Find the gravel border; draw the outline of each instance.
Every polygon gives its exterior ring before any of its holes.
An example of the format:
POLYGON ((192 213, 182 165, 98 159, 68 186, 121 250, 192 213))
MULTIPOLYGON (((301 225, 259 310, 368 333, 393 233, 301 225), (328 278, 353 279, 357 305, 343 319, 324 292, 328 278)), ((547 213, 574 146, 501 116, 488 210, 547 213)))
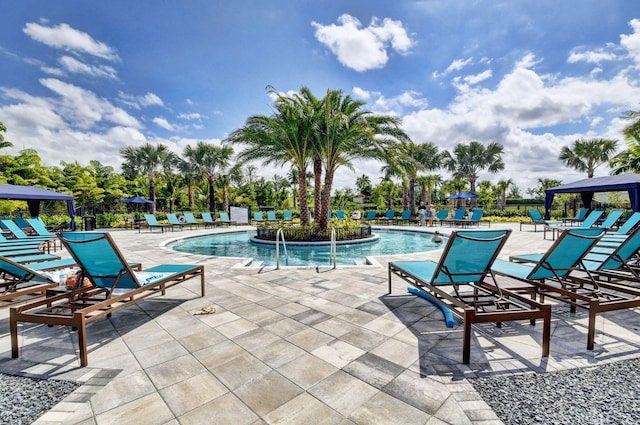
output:
POLYGON ((467 379, 506 425, 538 424, 543 425, 574 424, 640 424, 640 359, 633 359, 587 368, 580 368, 548 373, 527 373, 518 375, 492 376, 467 379))
POLYGON ((61 401, 82 384, 71 381, 48 379, 40 379, 11 375, 0 372, 0 416, 0 423, 16 425, 31 424, 61 401))

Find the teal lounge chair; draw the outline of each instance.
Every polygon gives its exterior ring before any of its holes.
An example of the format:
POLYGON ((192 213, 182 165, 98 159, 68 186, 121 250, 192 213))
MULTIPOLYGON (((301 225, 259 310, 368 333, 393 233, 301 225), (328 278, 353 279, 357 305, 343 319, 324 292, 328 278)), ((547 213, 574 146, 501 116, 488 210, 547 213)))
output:
POLYGON ((18 323, 23 322, 76 327, 80 352, 80 363, 83 367, 88 365, 87 339, 86 334, 87 324, 106 316, 110 316, 119 309, 156 294, 164 294, 168 288, 185 282, 193 278, 199 278, 201 296, 205 296, 204 266, 179 264, 173 265, 161 265, 142 271, 133 271, 108 233, 90 232, 61 232, 59 237, 65 247, 76 261, 80 269, 76 287, 68 293, 49 296, 44 299, 11 308, 10 319, 12 357, 17 359, 19 352, 18 323), (90 282, 90 286, 84 285, 85 279, 90 282))
POLYGON ((561 218, 562 223, 565 224, 570 224, 572 225, 576 223, 581 223, 586 217, 589 211, 589 208, 580 208, 574 217, 565 217, 561 218))
POLYGON ((262 212, 255 212, 254 211, 253 216, 252 224, 261 224, 265 222, 265 220, 262 214, 262 212))
POLYGON ((172 232, 175 227, 179 227, 181 231, 184 227, 184 223, 179 220, 175 213, 166 213, 166 217, 172 229, 172 232))
POLYGON ((449 214, 449 211, 445 209, 442 209, 438 211, 436 217, 437 220, 435 221, 439 221, 441 222, 447 219, 449 214))
POLYGON ((394 219, 394 224, 398 225, 404 223, 410 224, 409 223, 411 218, 411 210, 403 210, 400 217, 394 219))
POLYGON ((34 217, 26 220, 30 227, 35 231, 38 236, 56 238, 56 235, 50 232, 49 231, 43 221, 38 217, 34 217))
POLYGON ((536 233, 538 225, 543 227, 546 226, 559 225, 561 222, 554 222, 545 220, 539 210, 535 209, 528 209, 527 212, 531 220, 532 221, 524 221, 520 222, 520 231, 522 231, 522 226, 533 225, 534 229, 536 233))
MULTIPOLYGON (((159 223, 156 218, 154 214, 145 214, 144 217, 146 222, 146 226, 148 227, 150 231, 153 231, 153 229, 157 228, 164 232, 165 229, 172 228, 172 226, 171 225, 163 224, 159 223)), ((140 226, 139 231, 140 232, 142 226, 140 226)))
POLYGON ((24 241, 30 241, 32 242, 37 241, 46 243, 46 249, 48 253, 52 248, 56 249, 57 238, 48 236, 30 236, 24 233, 22 229, 16 224, 12 220, 4 219, 1 221, 3 226, 11 232, 16 239, 24 241))
POLYGON ((205 223, 197 221, 193 213, 191 212, 183 212, 183 216, 185 220, 185 224, 189 225, 191 230, 192 229, 194 225, 198 230, 199 226, 205 225, 205 223))
POLYGON ((455 210, 455 212, 452 218, 450 219, 441 220, 441 225, 444 223, 448 223, 450 226, 459 225, 462 220, 464 220, 465 215, 467 211, 463 208, 459 208, 455 210))
POLYGON ((377 212, 375 211, 368 211, 365 216, 364 221, 368 223, 372 223, 376 221, 377 216, 377 212))
POLYGON ((16 262, 10 258, 0 256, 0 272, 2 276, 2 280, 0 283, 0 306, 5 306, 21 302, 25 302, 35 298, 44 297, 47 290, 58 286, 52 279, 39 271, 16 262))
POLYGON ((218 221, 214 220, 210 212, 202 212, 201 215, 203 222, 205 225, 205 229, 208 227, 212 227, 221 225, 222 224, 218 221))
POLYGON ((228 213, 226 212, 219 212, 219 215, 220 221, 222 224, 231 225, 235 225, 236 223, 235 221, 231 221, 228 213))
POLYGON ((277 218, 275 211, 267 211, 267 221, 271 223, 278 223, 279 221, 277 218))
POLYGON ((515 294, 499 287, 489 270, 510 234, 510 230, 464 230, 453 231, 438 263, 430 261, 412 261, 390 262, 389 267, 389 295, 392 291, 392 276, 400 277, 417 289, 431 297, 434 301, 463 319, 463 364, 469 364, 471 356, 471 333, 473 324, 493 322, 498 323, 516 320, 528 320, 543 319, 542 357, 547 357, 549 353, 551 306, 533 301, 528 297, 515 294))
POLYGON ((378 219, 378 223, 390 224, 394 223, 395 211, 389 208, 383 217, 379 217, 378 219))
POLYGON ((291 211, 284 211, 283 214, 283 222, 288 223, 292 222, 293 220, 293 215, 291 211))
POLYGON ((337 211, 335 215, 336 215, 336 219, 340 220, 344 220, 345 218, 345 212, 344 210, 341 210, 337 211))
POLYGON ((543 236, 545 240, 547 232, 552 232, 552 240, 555 240, 557 234, 565 230, 573 228, 589 228, 593 227, 603 214, 605 212, 602 210, 594 210, 585 218, 579 226, 566 226, 548 225, 544 227, 544 231, 543 236))
MULTIPOLYGON (((543 300, 549 298, 570 306, 570 311, 575 313, 577 308, 582 308, 588 311, 587 349, 592 351, 594 347, 597 313, 630 308, 640 307, 640 289, 595 280, 589 269, 594 266, 587 266, 585 262, 595 260, 586 260, 587 255, 592 251, 604 233, 604 229, 596 228, 573 228, 561 232, 552 246, 533 265, 500 260, 496 260, 492 267, 492 272, 526 283, 524 287, 509 287, 511 291, 543 300)), ((609 260, 614 262, 620 260, 613 257, 609 260)), ((620 247, 619 254, 625 253, 620 247)), ((630 244, 626 249, 633 249, 630 244)))

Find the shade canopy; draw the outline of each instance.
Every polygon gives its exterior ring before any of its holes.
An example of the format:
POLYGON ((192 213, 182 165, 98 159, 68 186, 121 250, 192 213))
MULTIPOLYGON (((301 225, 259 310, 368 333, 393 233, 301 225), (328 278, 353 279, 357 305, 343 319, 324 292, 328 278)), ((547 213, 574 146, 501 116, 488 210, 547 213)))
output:
POLYGON ((23 200, 27 202, 30 214, 33 218, 39 215, 41 200, 67 201, 67 210, 71 219, 70 228, 75 231, 75 217, 74 198, 72 195, 68 195, 32 186, 25 186, 4 184, 0 184, 0 199, 19 200, 23 200))
POLYGON ((135 196, 137 197, 133 197, 121 200, 118 202, 129 203, 133 203, 150 204, 155 202, 144 198, 135 196))
POLYGON ((458 193, 457 193, 448 197, 448 199, 465 199, 476 198, 478 195, 474 193, 466 192, 460 192, 458 193))
POLYGON ((556 193, 579 193, 585 206, 590 206, 595 192, 626 191, 627 190, 633 211, 640 211, 640 174, 622 174, 620 175, 589 178, 551 188, 546 190, 545 203, 545 217, 548 219, 550 215, 550 210, 556 193))

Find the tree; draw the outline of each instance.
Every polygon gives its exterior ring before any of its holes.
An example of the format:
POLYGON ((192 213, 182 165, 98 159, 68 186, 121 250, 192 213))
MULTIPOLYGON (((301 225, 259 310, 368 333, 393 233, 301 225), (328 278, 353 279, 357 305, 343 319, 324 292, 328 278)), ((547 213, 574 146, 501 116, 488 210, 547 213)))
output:
POLYGON ((156 198, 155 191, 155 184, 156 172, 166 161, 175 161, 175 154, 169 151, 168 147, 162 144, 154 145, 146 143, 138 148, 131 146, 120 149, 120 154, 124 159, 123 169, 128 169, 129 171, 138 172, 147 175, 149 186, 149 199, 155 202, 149 204, 149 213, 155 213, 155 203, 156 198))
POLYGON ((625 114, 625 118, 634 120, 635 121, 623 129, 623 133, 626 139, 627 149, 617 155, 609 161, 609 165, 612 169, 611 174, 614 175, 625 173, 640 173, 640 111, 627 111, 625 114))
POLYGON ((355 184, 360 194, 363 198, 364 203, 371 197, 373 188, 370 178, 364 174, 357 178, 355 184))
POLYGON ((397 162, 408 180, 408 208, 414 213, 416 208, 415 193, 415 187, 417 183, 417 179, 419 171, 433 171, 439 168, 441 159, 437 146, 430 142, 421 144, 416 144, 409 140, 399 144, 398 155, 390 160, 397 162))
POLYGON ((229 146, 217 146, 200 140, 195 147, 187 146, 184 151, 184 155, 193 166, 197 173, 201 175, 208 182, 209 190, 209 211, 216 213, 215 182, 217 176, 225 172, 229 165, 234 150, 229 146))
POLYGON ((500 209, 502 210, 506 209, 507 190, 513 185, 513 179, 506 179, 508 180, 500 179, 495 185, 495 191, 498 196, 498 200, 500 209))
POLYGON ((580 139, 575 141, 571 147, 566 146, 562 148, 560 153, 559 158, 564 164, 581 172, 586 172, 588 178, 593 178, 595 169, 600 165, 606 163, 611 159, 611 155, 617 150, 617 140, 598 138, 592 139, 580 139))
MULTIPOLYGON (((505 165, 501 157, 503 150, 503 146, 494 142, 489 143, 486 147, 479 142, 472 141, 468 144, 457 144, 454 148, 453 155, 448 151, 443 151, 443 161, 445 165, 453 174, 455 178, 466 179, 469 183, 469 188, 470 192, 475 193, 475 187, 479 172, 486 169, 489 173, 495 173, 504 169, 505 165)), ((471 198, 471 205, 473 209, 477 206, 476 198, 471 198)))

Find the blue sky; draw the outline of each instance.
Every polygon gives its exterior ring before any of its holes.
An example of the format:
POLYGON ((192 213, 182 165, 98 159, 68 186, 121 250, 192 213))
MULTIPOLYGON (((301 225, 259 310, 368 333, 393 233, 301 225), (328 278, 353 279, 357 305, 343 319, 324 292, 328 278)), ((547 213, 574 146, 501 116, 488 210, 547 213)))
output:
MULTIPOLYGON (((76 161, 86 166, 91 158, 119 169, 121 147, 162 142, 178 153, 201 140, 217 144, 254 114, 270 114, 272 101, 265 88, 270 85, 287 94, 307 85, 319 98, 329 89, 338 89, 367 103, 367 110, 401 117, 406 131, 416 143, 431 141, 444 150, 473 140, 504 144, 506 169, 498 174, 481 173, 480 178, 494 181, 511 178, 524 194, 540 178, 554 178, 566 182, 587 177, 565 168, 557 158, 561 148, 580 138, 606 137, 620 139, 620 150, 625 147, 621 130, 627 123, 619 118, 624 110, 640 110, 640 8, 636 0, 532 1, 457 1, 285 0, 270 2, 253 0, 215 1, 152 1, 0 0, 0 120, 9 128, 5 138, 14 144, 12 155, 25 148, 36 148, 47 166, 76 161)), ((336 187, 353 187, 356 177, 366 173, 377 184, 381 163, 357 161, 353 172, 343 168, 336 177, 336 187)), ((263 176, 284 175, 288 170, 257 166, 263 176)), ((596 176, 609 174, 605 166, 598 168, 596 176)))

